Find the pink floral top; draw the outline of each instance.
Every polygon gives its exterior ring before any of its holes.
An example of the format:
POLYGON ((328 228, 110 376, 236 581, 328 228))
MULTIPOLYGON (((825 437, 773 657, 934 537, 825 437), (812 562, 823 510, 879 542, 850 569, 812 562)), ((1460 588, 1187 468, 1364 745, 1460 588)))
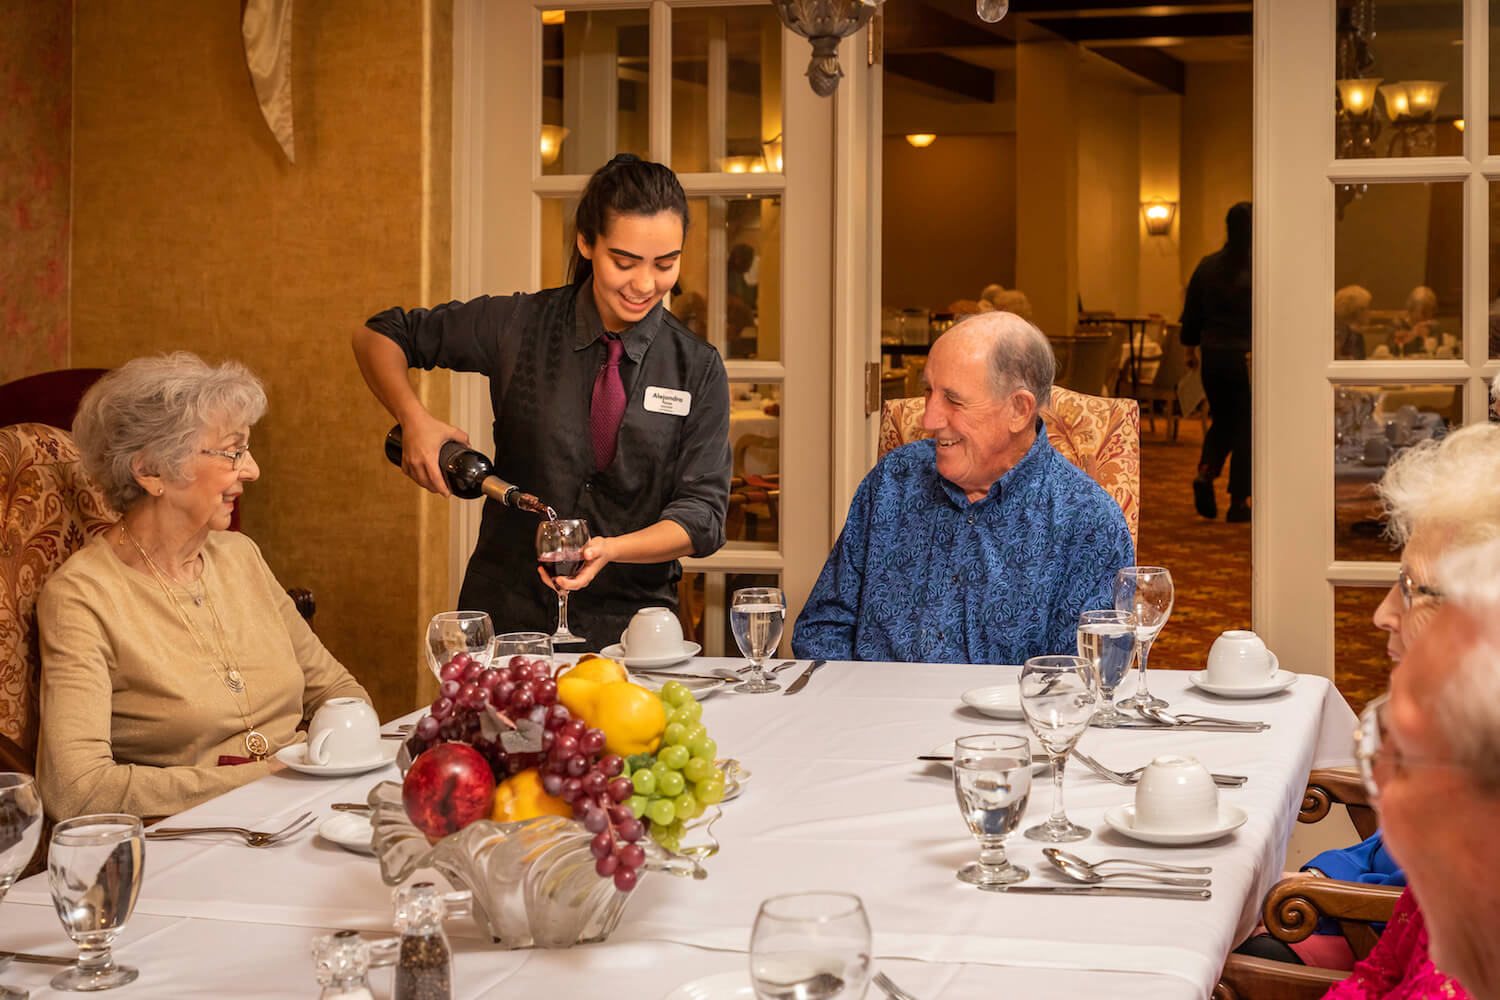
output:
POLYGON ((1331 988, 1323 1000, 1457 1000, 1468 1000, 1469 995, 1460 984, 1437 969, 1428 954, 1429 938, 1422 915, 1409 889, 1398 900, 1392 917, 1378 943, 1367 959, 1357 964, 1349 977, 1331 988))

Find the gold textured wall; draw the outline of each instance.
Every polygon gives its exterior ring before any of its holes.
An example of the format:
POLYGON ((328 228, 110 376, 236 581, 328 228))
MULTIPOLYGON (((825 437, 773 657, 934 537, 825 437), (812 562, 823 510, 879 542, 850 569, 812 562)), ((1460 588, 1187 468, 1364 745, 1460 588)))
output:
MULTIPOLYGON (((252 436, 262 478, 243 495, 242 528, 259 543, 283 584, 310 587, 318 600, 317 629, 330 650, 371 690, 383 718, 415 706, 425 669, 417 658, 422 625, 446 599, 447 506, 426 496, 385 462, 379 446, 390 421, 365 388, 349 350, 349 335, 366 317, 386 306, 444 300, 449 286, 451 0, 361 0, 357 3, 298 2, 295 9, 292 69, 297 163, 289 165, 261 118, 246 68, 239 27, 240 0, 136 0, 129 4, 81 4, 75 12, 72 364, 111 367, 140 354, 187 348, 213 360, 234 357, 250 365, 266 382, 271 408, 252 436)), ((420 389, 438 413, 449 407, 446 375, 424 376, 420 389)))

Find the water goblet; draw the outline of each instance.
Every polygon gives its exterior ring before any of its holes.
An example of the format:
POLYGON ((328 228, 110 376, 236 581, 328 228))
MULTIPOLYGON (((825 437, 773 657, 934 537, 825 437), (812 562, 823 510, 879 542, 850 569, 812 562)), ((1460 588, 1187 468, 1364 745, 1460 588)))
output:
POLYGON ((859 1000, 866 991, 872 971, 872 930, 859 896, 841 892, 801 892, 771 897, 761 904, 752 929, 749 958, 751 983, 758 1000, 859 1000))
POLYGON ((1023 666, 1020 677, 1020 700, 1025 719, 1051 759, 1054 791, 1052 812, 1045 822, 1024 831, 1026 838, 1050 843, 1069 842, 1087 838, 1091 831, 1068 820, 1063 805, 1063 778, 1068 756, 1096 713, 1100 694, 1097 674, 1089 660, 1079 656, 1058 655, 1033 657, 1023 666))
POLYGON ((733 689, 739 693, 767 693, 780 690, 780 685, 767 678, 763 670, 763 664, 766 657, 774 652, 782 637, 785 618, 785 600, 782 590, 775 588, 745 588, 734 592, 731 603, 731 626, 739 649, 751 662, 752 669, 746 680, 733 689))
POLYGON ((1113 586, 1114 608, 1132 612, 1136 617, 1136 634, 1139 652, 1138 682, 1134 693, 1118 706, 1136 710, 1167 707, 1167 701, 1150 695, 1147 685, 1148 658, 1151 646, 1170 616, 1174 600, 1174 587, 1170 572, 1162 567, 1132 566, 1119 569, 1113 586))
POLYGON ((553 652, 551 635, 540 632, 510 632, 497 635, 494 639, 490 661, 496 667, 508 667, 511 657, 518 655, 544 661, 550 670, 553 663, 553 652))
POLYGON ((956 739, 952 763, 955 794, 961 814, 980 846, 979 859, 963 865, 956 873, 959 880, 976 885, 1002 885, 1022 881, 1029 877, 1029 870, 1009 862, 1004 849, 1004 840, 1014 831, 1026 809, 1031 787, 1031 752, 1027 737, 1007 734, 978 734, 956 739))
POLYGON ((481 611, 448 611, 437 614, 430 620, 427 630, 425 651, 430 669, 442 682, 444 666, 457 654, 466 653, 482 666, 488 665, 490 655, 490 645, 494 635, 493 625, 489 614, 481 611))
POLYGON ((1136 620, 1133 612, 1113 610, 1089 610, 1081 613, 1077 633, 1078 654, 1089 660, 1098 675, 1100 690, 1100 704, 1091 724, 1103 728, 1113 728, 1129 721, 1129 717, 1118 711, 1113 702, 1114 691, 1129 671, 1136 654, 1136 620))
POLYGON ((98 991, 124 985, 137 979, 138 969, 115 964, 111 955, 111 944, 131 916, 142 882, 145 843, 141 819, 127 814, 101 814, 76 817, 58 824, 53 833, 48 855, 48 873, 52 897, 59 919, 79 950, 79 963, 53 977, 51 987, 66 991, 98 991))
MULTIPOLYGON (((583 549, 591 537, 587 522, 581 519, 544 520, 538 527, 536 545, 539 563, 550 578, 571 577, 579 571, 583 564, 583 549)), ((560 589, 557 591, 558 605, 558 627, 551 637, 553 645, 586 643, 587 639, 572 632, 569 627, 567 615, 569 591, 560 589)))
MULTIPOLYGON (((0 773, 0 902, 35 853, 42 829, 42 805, 32 777, 22 773, 0 773)), ((26 1000, 28 991, 0 985, 0 1000, 26 1000)))

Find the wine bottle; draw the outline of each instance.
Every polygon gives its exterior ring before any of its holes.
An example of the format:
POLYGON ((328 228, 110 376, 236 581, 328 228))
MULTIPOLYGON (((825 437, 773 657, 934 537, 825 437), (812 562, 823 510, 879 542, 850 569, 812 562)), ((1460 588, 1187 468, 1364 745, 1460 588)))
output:
MULTIPOLYGON (((445 481, 453 495, 465 499, 474 499, 484 495, 503 504, 555 519, 555 511, 532 494, 527 493, 496 475, 492 463, 488 457, 457 440, 447 440, 440 449, 439 462, 445 481)), ((391 429, 385 440, 385 452, 388 460, 398 467, 402 466, 403 448, 402 427, 398 424, 391 429)))

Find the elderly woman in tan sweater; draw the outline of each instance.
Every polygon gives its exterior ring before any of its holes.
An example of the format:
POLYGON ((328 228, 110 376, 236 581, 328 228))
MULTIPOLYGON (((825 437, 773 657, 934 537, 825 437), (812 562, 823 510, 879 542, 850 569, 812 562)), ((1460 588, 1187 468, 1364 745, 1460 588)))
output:
POLYGON ((172 814, 271 772, 270 754, 301 739, 297 724, 330 697, 369 696, 310 631, 251 539, 228 530, 235 500, 260 474, 250 450, 251 427, 266 411, 266 398, 260 382, 238 362, 212 367, 189 353, 133 360, 102 378, 84 397, 73 429, 86 471, 122 519, 71 557, 46 583, 37 606, 43 659, 38 779, 46 810, 55 820, 90 812, 125 812, 149 817, 172 814))

